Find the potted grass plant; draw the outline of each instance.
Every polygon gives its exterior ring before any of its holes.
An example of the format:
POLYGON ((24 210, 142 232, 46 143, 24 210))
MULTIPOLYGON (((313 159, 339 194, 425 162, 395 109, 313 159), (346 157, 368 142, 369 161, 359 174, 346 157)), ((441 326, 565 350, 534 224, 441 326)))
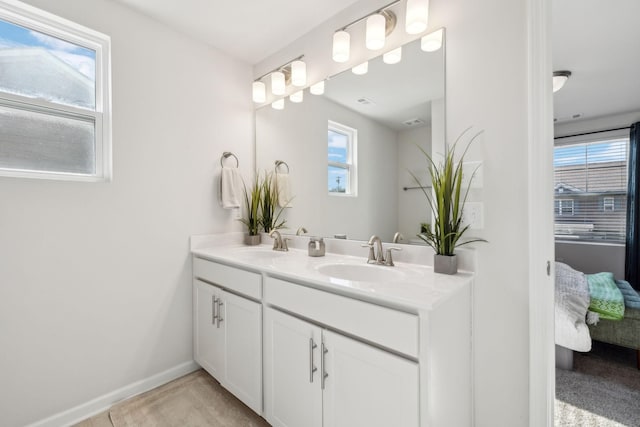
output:
POLYGON ((264 178, 261 184, 261 222, 264 232, 269 233, 274 230, 284 227, 286 220, 280 218, 284 208, 279 206, 278 195, 277 189, 275 183, 275 178, 273 173, 265 172, 264 178))
POLYGON ((436 164, 431 155, 418 146, 427 160, 431 184, 431 188, 423 185, 414 173, 410 173, 421 189, 426 197, 432 214, 432 227, 424 227, 417 236, 424 241, 435 250, 434 261, 434 271, 438 273, 451 274, 457 273, 457 258, 455 252, 455 248, 475 242, 487 242, 483 239, 475 238, 467 240, 460 240, 469 228, 470 224, 464 225, 462 221, 464 208, 467 198, 471 182, 477 170, 474 170, 466 188, 463 188, 463 168, 464 158, 471 144, 482 132, 477 133, 471 138, 464 151, 456 162, 455 150, 458 143, 469 128, 462 133, 451 147, 447 147, 442 163, 436 164))
POLYGON ((262 222, 261 217, 262 193, 263 187, 259 180, 258 174, 256 174, 252 188, 249 190, 244 184, 245 215, 247 215, 239 220, 247 227, 248 232, 244 240, 246 245, 257 245, 261 243, 260 229, 262 222))

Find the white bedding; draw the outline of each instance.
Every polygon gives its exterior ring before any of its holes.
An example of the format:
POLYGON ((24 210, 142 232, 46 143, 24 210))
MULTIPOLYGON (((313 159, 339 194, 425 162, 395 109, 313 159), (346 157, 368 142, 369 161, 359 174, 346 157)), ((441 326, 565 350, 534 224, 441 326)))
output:
POLYGON ((577 351, 586 352, 591 351, 591 339, 587 325, 585 321, 590 300, 588 283, 585 275, 562 263, 556 262, 555 305, 555 341, 557 345, 577 351))

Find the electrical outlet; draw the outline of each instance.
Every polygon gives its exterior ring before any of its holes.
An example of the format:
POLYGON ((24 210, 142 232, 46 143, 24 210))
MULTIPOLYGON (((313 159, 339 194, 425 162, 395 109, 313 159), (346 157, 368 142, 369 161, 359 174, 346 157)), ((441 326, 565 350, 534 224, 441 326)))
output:
POLYGON ((462 166, 463 174, 463 186, 473 188, 483 188, 483 167, 481 161, 474 161, 472 162, 464 162, 462 166), (472 176, 474 177, 470 184, 470 181, 472 176))
POLYGON ((462 215, 462 226, 470 225, 469 229, 474 230, 479 230, 484 228, 483 217, 483 202, 467 202, 463 210, 462 215))

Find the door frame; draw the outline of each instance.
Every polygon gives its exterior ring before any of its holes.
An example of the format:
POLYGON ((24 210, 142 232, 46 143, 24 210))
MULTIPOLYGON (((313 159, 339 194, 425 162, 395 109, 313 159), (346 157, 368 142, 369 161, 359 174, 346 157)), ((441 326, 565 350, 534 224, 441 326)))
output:
POLYGON ((527 0, 528 26, 528 180, 529 298, 529 425, 553 427, 554 421, 555 377, 554 303, 554 265, 555 253, 553 227, 553 129, 552 54, 551 28, 552 22, 552 0, 527 0))

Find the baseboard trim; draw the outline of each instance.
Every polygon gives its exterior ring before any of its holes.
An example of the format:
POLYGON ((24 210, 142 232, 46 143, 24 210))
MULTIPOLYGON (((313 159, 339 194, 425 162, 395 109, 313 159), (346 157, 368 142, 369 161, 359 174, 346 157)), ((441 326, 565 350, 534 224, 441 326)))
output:
POLYGON ((52 427, 69 426, 80 422, 97 414, 107 410, 114 404, 118 402, 153 389, 194 371, 201 367, 194 361, 189 361, 147 378, 130 384, 87 402, 27 426, 28 427, 52 427))

